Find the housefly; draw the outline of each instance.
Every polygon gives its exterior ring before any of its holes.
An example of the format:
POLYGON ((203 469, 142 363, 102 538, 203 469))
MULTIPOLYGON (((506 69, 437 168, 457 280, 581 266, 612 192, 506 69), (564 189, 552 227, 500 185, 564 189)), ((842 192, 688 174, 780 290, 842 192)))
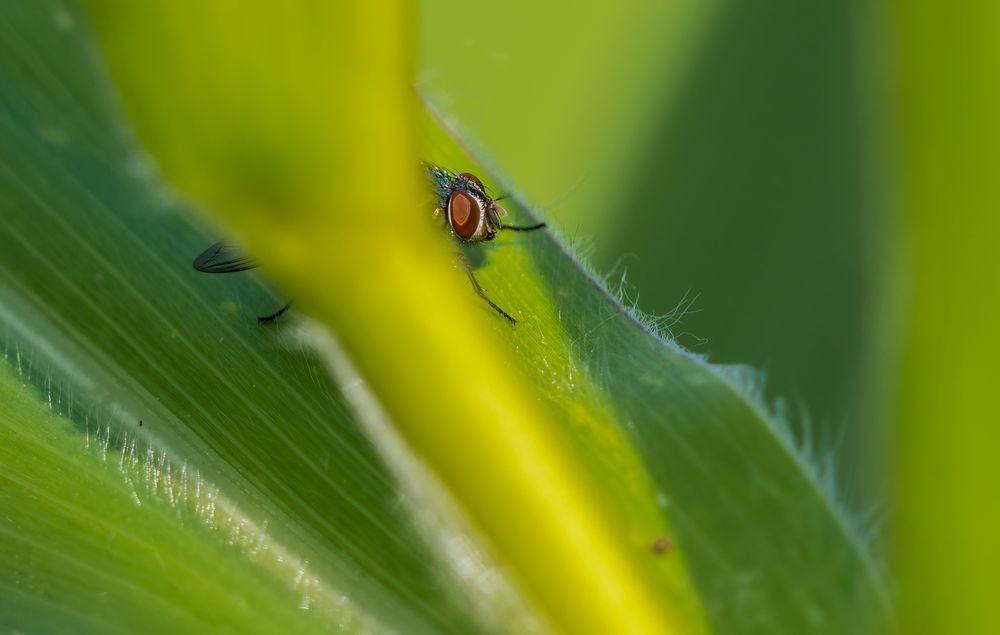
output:
MULTIPOLYGON (((471 173, 455 173, 435 165, 424 163, 425 172, 437 201, 433 214, 458 243, 473 243, 494 240, 500 230, 523 231, 532 231, 544 228, 545 223, 523 226, 503 224, 503 220, 508 213, 486 190, 480 179, 471 173)), ((228 243, 218 242, 209 247, 194 260, 193 267, 198 271, 217 274, 243 271, 257 267, 256 263, 232 248, 228 243)), ((517 323, 513 317, 489 298, 476 279, 471 265, 462 253, 457 253, 464 267, 474 291, 498 313, 512 324, 517 323)), ((273 322, 292 306, 290 301, 274 313, 257 319, 262 324, 273 322)))

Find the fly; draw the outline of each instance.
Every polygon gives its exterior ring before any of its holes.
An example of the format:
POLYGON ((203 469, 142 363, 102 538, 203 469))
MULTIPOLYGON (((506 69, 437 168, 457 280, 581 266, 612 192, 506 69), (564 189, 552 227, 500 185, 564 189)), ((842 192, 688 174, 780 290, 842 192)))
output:
MULTIPOLYGON (((502 222, 508 212, 489 195, 480 179, 471 173, 456 173, 428 163, 424 163, 425 172, 438 201, 433 217, 443 219, 443 224, 458 243, 473 243, 493 240, 500 230, 531 231, 545 228, 545 222, 527 226, 507 225, 502 222)), ((209 247, 194 260, 193 267, 198 271, 217 274, 237 272, 255 268, 256 263, 237 252, 225 242, 218 242, 209 247)), ((476 279, 471 265, 462 253, 458 251, 458 256, 464 267, 475 292, 497 312, 513 325, 517 320, 489 298, 476 279)), ((260 324, 270 323, 282 315, 293 304, 289 302, 274 313, 257 319, 260 324)))

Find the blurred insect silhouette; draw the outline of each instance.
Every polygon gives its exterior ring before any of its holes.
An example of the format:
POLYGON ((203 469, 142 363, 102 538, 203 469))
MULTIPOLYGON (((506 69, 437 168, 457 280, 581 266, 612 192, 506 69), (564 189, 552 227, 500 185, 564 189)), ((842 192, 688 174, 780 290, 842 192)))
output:
MULTIPOLYGON (((443 220, 443 224, 459 243, 472 243, 493 240, 500 230, 523 231, 532 231, 544 228, 545 222, 527 226, 504 225, 502 221, 507 215, 506 210, 489 195, 480 179, 470 173, 455 173, 425 162, 424 168, 437 199, 437 207, 434 211, 434 217, 443 220)), ((193 262, 193 267, 200 272, 218 274, 244 271, 258 266, 251 259, 241 254, 225 242, 217 242, 200 254, 193 262)), ((514 318, 490 299, 475 278, 472 266, 462 252, 457 252, 475 292, 497 312, 512 324, 517 323, 514 318)), ((288 302, 273 314, 257 318, 260 325, 272 322, 285 313, 292 303, 288 302)))

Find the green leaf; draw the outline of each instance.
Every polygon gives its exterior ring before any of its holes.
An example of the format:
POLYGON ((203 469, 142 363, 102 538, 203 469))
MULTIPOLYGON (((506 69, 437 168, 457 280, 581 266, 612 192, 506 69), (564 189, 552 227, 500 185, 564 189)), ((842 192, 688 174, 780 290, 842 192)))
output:
POLYGON ((331 624, 343 624, 353 630, 377 625, 360 623, 363 616, 336 591, 314 577, 308 564, 290 555, 271 539, 267 528, 242 515, 197 473, 149 446, 138 435, 98 424, 96 418, 82 434, 72 422, 59 418, 31 387, 27 387, 11 365, 0 366, 0 486, 5 520, 0 525, 0 588, 4 597, 0 616, 5 628, 28 632, 110 632, 122 630, 171 633, 229 629, 241 632, 326 632, 331 624))
MULTIPOLYGON (((171 519, 156 526, 163 553, 204 577, 217 596, 178 593, 183 582, 163 568, 161 587, 147 582, 155 558, 129 569, 98 549, 81 561, 76 533, 47 510, 28 552, 0 551, 0 582, 20 599, 0 613, 5 625, 53 630, 106 617, 85 595, 93 592, 131 610, 113 615, 111 627, 143 631, 165 606, 202 627, 280 624, 283 630, 337 628, 426 632, 533 631, 606 632, 843 633, 890 621, 884 584, 857 533, 780 420, 759 402, 750 372, 715 367, 679 349, 619 305, 551 232, 510 234, 467 252, 485 289, 521 320, 513 329, 470 292, 443 238, 431 227, 419 188, 402 49, 404 14, 333 8, 319 21, 286 9, 228 14, 173 11, 168 3, 126 3, 94 13, 132 120, 168 175, 227 219, 290 297, 332 329, 337 343, 301 316, 262 329, 253 318, 281 306, 256 275, 213 277, 193 272, 188 263, 218 235, 197 226, 127 133, 83 16, 58 4, 36 3, 8 11, 0 25, 0 207, 0 317, 6 329, 6 357, 68 422, 46 413, 7 379, 0 386, 19 400, 0 422, 18 440, 28 424, 51 430, 59 455, 30 454, 13 443, 0 468, 0 501, 30 499, 23 475, 78 463, 89 480, 57 479, 58 500, 97 496, 92 517, 139 536, 155 511, 171 519), (140 482, 114 466, 113 456, 141 473, 185 469, 231 512, 223 527, 200 527, 205 510, 183 508, 144 477, 152 503, 137 507, 123 484, 140 482), (275 562, 248 554, 233 526, 263 531, 275 562), (80 585, 59 584, 56 558, 86 566, 80 585), (112 461, 87 446, 92 430, 105 436, 112 461), (368 47, 379 49, 359 74, 351 61, 368 47), (299 610, 305 577, 320 600, 299 610), (323 27, 338 17, 337 33, 371 36, 333 39, 323 27), (307 573, 290 578, 279 563, 300 562, 307 573), (42 601, 77 612, 38 614, 42 601), (253 599, 273 588, 268 604, 253 599)), ((439 126, 424 125, 424 157, 460 172, 473 166, 439 126)), ((4 512, 0 531, 25 539, 23 513, 4 512)), ((504 202, 515 221, 531 221, 530 212, 515 199, 504 202)))
MULTIPOLYGON (((680 546, 702 603, 717 633, 812 633, 882 632, 891 622, 891 603, 881 569, 868 552, 866 540, 836 499, 832 465, 815 450, 796 441, 780 407, 774 411, 762 402, 763 377, 748 367, 711 365, 667 339, 654 320, 621 307, 596 276, 577 262, 558 237, 539 240, 517 237, 515 246, 492 245, 480 281, 501 306, 532 306, 535 312, 531 321, 510 334, 522 370, 561 411, 562 425, 591 471, 624 507, 613 512, 625 518, 641 509, 626 461, 615 452, 620 434, 641 455, 662 514, 672 523, 671 536, 680 546)), ((464 170, 473 168, 433 125, 426 128, 431 158, 464 170)), ((526 211, 512 204, 516 218, 531 218, 526 211)), ((506 183, 499 191, 515 191, 506 183)))

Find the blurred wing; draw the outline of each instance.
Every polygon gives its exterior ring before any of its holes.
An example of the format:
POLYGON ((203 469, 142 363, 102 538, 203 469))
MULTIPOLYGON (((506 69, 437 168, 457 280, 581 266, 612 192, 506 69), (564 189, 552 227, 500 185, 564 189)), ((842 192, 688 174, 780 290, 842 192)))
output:
POLYGON ((193 262, 193 267, 198 271, 218 274, 242 271, 255 268, 257 265, 249 258, 238 253, 232 246, 220 241, 214 244, 199 255, 193 262))

